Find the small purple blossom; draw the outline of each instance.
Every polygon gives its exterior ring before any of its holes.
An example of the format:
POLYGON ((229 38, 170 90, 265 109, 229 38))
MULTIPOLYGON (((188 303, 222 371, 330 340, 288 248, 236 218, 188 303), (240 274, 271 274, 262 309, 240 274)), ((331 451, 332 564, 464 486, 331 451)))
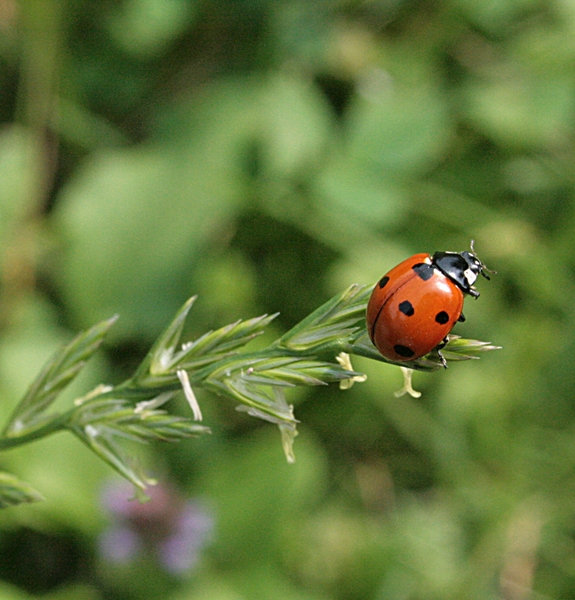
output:
POLYGON ((147 490, 150 500, 144 504, 133 500, 133 490, 129 484, 122 482, 116 482, 107 486, 102 497, 103 506, 111 514, 112 523, 100 536, 100 552, 105 559, 119 564, 131 561, 143 552, 154 553, 165 570, 175 575, 181 575, 193 568, 197 562, 202 549, 209 540, 213 527, 213 520, 206 510, 198 503, 184 498, 174 490, 165 485, 160 484, 147 490))
POLYGON ((212 519, 199 506, 189 501, 179 515, 178 524, 178 529, 160 545, 159 554, 162 562, 167 570, 175 574, 180 573, 194 566, 198 559, 199 553, 205 540, 209 539, 213 526, 212 519))
POLYGON ((100 552, 110 560, 119 563, 127 563, 137 555, 141 549, 141 542, 137 534, 131 528, 118 525, 107 528, 101 535, 99 541, 100 552))

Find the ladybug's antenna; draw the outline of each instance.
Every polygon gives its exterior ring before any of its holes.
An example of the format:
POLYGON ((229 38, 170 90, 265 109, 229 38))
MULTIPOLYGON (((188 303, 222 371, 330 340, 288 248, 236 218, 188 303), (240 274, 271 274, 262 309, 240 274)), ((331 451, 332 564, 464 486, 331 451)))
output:
POLYGON ((485 278, 489 280, 490 278, 486 273, 486 271, 491 274, 497 274, 497 271, 492 269, 490 269, 487 267, 482 263, 482 269, 481 273, 485 278))
POLYGON ((471 252, 477 261, 480 263, 481 267, 481 271, 480 271, 482 276, 489 280, 490 278, 488 274, 486 273, 497 274, 497 271, 490 269, 483 263, 476 256, 474 248, 475 240, 472 239, 470 244, 471 252))

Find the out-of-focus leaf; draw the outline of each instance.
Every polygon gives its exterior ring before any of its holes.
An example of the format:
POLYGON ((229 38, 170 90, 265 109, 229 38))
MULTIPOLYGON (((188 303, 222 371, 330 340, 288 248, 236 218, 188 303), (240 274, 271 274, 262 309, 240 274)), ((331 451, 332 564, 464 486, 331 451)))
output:
POLYGON ((310 80, 280 73, 269 77, 263 82, 258 119, 258 133, 262 141, 262 160, 265 177, 283 177, 297 175, 310 170, 322 158, 333 131, 333 123, 330 110, 318 87, 310 80))
POLYGON ((59 108, 57 117, 51 125, 67 142, 72 142, 83 148, 91 150, 109 146, 124 146, 127 142, 126 136, 121 131, 99 115, 91 111, 83 105, 72 101, 66 98, 59 98, 58 104, 59 108))
POLYGON ((470 79, 464 87, 465 106, 468 117, 490 137, 495 141, 515 147, 545 147, 562 137, 571 125, 571 116, 575 107, 575 82, 569 73, 562 72, 537 75, 521 69, 511 74, 506 71, 499 74, 495 71, 488 80, 470 79))
POLYGON ((155 333, 174 313, 181 301, 180 294, 188 296, 190 263, 201 246, 232 216, 235 179, 231 178, 228 164, 220 165, 206 157, 198 148, 198 154, 183 156, 173 154, 173 148, 156 148, 144 150, 118 150, 101 154, 87 165, 65 191, 58 217, 67 243, 62 266, 62 288, 72 309, 82 322, 96 320, 105 313, 122 313, 121 329, 123 334, 142 332, 155 333))
POLYGON ((275 432, 266 427, 248 435, 234 448, 222 448, 223 452, 211 457, 204 471, 201 488, 214 499, 216 513, 218 517, 218 535, 214 545, 216 556, 226 556, 231 550, 237 558, 237 564, 252 564, 252 560, 246 552, 248 548, 259 548, 258 559, 263 559, 274 550, 274 544, 283 544, 270 531, 275 531, 279 527, 290 527, 290 521, 300 508, 323 491, 327 477, 324 452, 312 436, 302 435, 299 442, 297 468, 287 464, 278 448, 275 432), (266 523, 265 527, 257 526, 256 523, 266 523))
POLYGON ((328 213, 334 213, 343 212, 343 218, 352 219, 362 219, 371 225, 378 224, 389 226, 396 222, 403 216, 406 206, 406 192, 400 182, 388 177, 386 172, 380 168, 374 168, 363 161, 357 161, 345 156, 333 156, 316 180, 318 199, 328 213))
POLYGON ((4 582, 0 582, 0 594, 3 600, 28 600, 29 594, 23 591, 19 587, 15 586, 11 586, 10 584, 4 582))
POLYGON ((8 519, 14 518, 23 511, 45 522, 57 522, 62 527, 79 531, 91 536, 102 529, 102 513, 97 501, 103 480, 110 475, 110 467, 82 445, 75 436, 66 432, 62 432, 3 454, 3 464, 6 469, 32 484, 41 491, 47 501, 20 508, 16 511, 3 511, 1 515, 8 519))
POLYGON ((327 131, 327 110, 313 88, 284 77, 269 80, 256 78, 229 81, 209 88, 197 98, 166 111, 156 127, 158 143, 139 148, 101 152, 85 164, 62 192, 55 217, 66 242, 62 262, 61 288, 72 309, 85 325, 115 311, 123 316, 116 333, 126 335, 143 332, 156 333, 177 309, 182 297, 189 295, 189 279, 201 248, 227 226, 242 202, 244 186, 248 181, 248 166, 253 145, 260 143, 263 149, 263 164, 274 172, 290 173, 308 166, 311 160, 317 159, 327 131), (292 132, 294 122, 298 124, 299 135, 292 132))
POLYGON ((0 128, 0 179, 3 183, 0 187, 0 239, 5 240, 7 235, 13 226, 14 222, 26 216, 34 201, 32 183, 29 175, 33 165, 33 137, 25 127, 13 125, 0 128))
POLYGON ((164 48, 188 27, 193 18, 197 3, 195 0, 127 0, 119 5, 109 21, 109 29, 114 39, 124 48, 135 55, 146 58, 160 53, 164 48))
POLYGON ((537 6, 537 0, 489 0, 485 1, 477 0, 455 0, 453 6, 460 10, 465 17, 474 25, 489 32, 494 35, 503 35, 513 22, 531 9, 537 6))
POLYGON ((398 51, 398 62, 393 73, 376 68, 366 73, 359 87, 360 92, 354 99, 347 121, 348 149, 350 156, 373 169, 379 169, 382 175, 391 179, 423 173, 440 160, 449 140, 452 128, 446 106, 437 89, 437 76, 432 69, 424 64, 417 53, 408 49, 403 55, 398 51))

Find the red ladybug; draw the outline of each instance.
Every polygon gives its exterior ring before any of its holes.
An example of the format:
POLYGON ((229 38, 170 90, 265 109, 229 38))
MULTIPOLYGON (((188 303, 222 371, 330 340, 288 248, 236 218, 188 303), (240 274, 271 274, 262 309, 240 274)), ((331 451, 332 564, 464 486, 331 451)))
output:
MULTIPOLYGON (((446 342, 446 337, 457 322, 466 320, 462 313, 464 294, 480 297, 473 285, 480 274, 489 279, 486 266, 474 254, 472 241, 471 252, 436 252, 433 256, 423 253, 412 256, 392 269, 376 284, 367 306, 367 329, 373 343, 384 357, 394 361, 410 361, 422 357, 434 349, 440 349, 446 342)), ((447 367, 445 360, 439 351, 441 362, 447 367)))

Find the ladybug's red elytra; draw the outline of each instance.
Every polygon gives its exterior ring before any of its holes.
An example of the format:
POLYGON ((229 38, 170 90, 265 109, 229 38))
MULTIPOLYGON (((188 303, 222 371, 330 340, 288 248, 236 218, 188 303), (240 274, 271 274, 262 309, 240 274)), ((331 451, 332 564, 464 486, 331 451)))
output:
MULTIPOLYGON (((366 316, 368 333, 373 343, 384 357, 394 361, 410 361, 422 357, 434 349, 440 350, 446 342, 446 337, 457 322, 465 320, 462 311, 465 294, 478 298, 479 294, 473 286, 479 274, 488 279, 487 268, 475 255, 472 241, 471 252, 435 252, 432 256, 426 253, 416 254, 397 265, 381 278, 375 287, 368 303, 366 316)), ((443 366, 447 366, 445 358, 439 353, 443 366)))

